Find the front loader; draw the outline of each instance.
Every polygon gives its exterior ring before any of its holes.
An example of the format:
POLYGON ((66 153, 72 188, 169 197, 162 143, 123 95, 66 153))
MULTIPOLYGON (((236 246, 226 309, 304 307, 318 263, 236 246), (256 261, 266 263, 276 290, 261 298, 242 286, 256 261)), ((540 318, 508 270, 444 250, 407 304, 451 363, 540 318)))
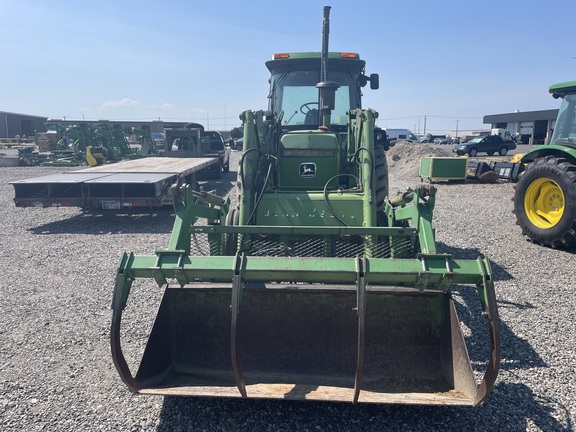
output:
POLYGON ((266 63, 271 73, 268 110, 242 113, 244 146, 238 174, 237 202, 186 186, 174 187, 175 222, 168 247, 150 256, 123 253, 116 277, 111 335, 112 355, 119 374, 132 392, 149 394, 388 403, 474 406, 482 403, 493 387, 499 366, 498 316, 489 259, 460 260, 436 250, 432 216, 437 189, 428 181, 394 198, 388 198, 388 173, 384 149, 385 135, 375 126, 377 112, 361 107, 362 87, 378 88, 378 75, 364 75, 365 62, 355 53, 328 51, 329 8, 324 9, 322 53, 279 53, 266 63), (121 346, 121 322, 134 282, 148 279, 163 290, 162 300, 137 372, 133 376, 121 346), (475 287, 486 321, 490 345, 483 378, 476 383, 451 291, 454 284, 469 284, 475 287))

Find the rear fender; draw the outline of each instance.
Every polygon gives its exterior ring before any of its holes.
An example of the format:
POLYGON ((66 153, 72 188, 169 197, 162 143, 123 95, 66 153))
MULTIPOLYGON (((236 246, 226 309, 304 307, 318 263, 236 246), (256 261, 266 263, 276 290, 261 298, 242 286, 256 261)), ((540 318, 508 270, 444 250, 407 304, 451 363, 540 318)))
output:
POLYGON ((537 146, 530 150, 529 152, 525 153, 521 160, 521 163, 529 163, 534 161, 534 160, 548 156, 553 156, 557 158, 566 158, 572 163, 576 163, 576 147, 565 146, 561 145, 545 145, 543 146, 537 146))

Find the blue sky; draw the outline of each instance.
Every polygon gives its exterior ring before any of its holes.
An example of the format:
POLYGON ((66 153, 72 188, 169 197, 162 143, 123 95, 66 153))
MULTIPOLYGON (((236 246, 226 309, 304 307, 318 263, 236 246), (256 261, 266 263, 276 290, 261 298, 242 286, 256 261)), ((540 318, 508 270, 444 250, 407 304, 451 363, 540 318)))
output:
POLYGON ((380 74, 380 90, 365 90, 364 106, 379 111, 378 125, 423 132, 425 115, 427 132, 482 128, 483 115, 557 108, 559 103, 546 92, 550 84, 576 79, 576 1, 493 0, 475 1, 386 1, 362 2, 340 1, 243 2, 224 0, 213 1, 55 0, 48 2, 28 0, 0 0, 0 110, 66 119, 153 120, 197 121, 212 129, 230 129, 241 124, 237 117, 242 111, 263 109, 267 107, 268 73, 264 63, 276 52, 321 50, 322 7, 331 5, 330 51, 357 51, 367 62, 366 72, 380 74))

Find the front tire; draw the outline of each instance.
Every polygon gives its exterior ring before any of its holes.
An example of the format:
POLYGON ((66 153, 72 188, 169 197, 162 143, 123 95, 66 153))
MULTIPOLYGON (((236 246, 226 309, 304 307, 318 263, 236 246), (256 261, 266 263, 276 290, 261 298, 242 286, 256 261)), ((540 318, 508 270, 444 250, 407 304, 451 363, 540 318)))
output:
POLYGON ((478 152, 476 148, 471 148, 468 153, 470 157, 474 157, 476 156, 478 152))
POLYGON ((576 246, 576 165, 564 159, 548 156, 536 160, 528 165, 525 171, 520 174, 518 182, 515 186, 514 205, 514 212, 524 235, 534 242, 551 248, 571 248, 576 246))
POLYGON ((377 212, 383 211, 385 206, 384 202, 389 193, 388 170, 386 155, 383 146, 377 145, 374 150, 375 156, 375 175, 376 179, 375 183, 376 193, 376 206, 377 212))
POLYGON ((502 146, 499 150, 499 152, 498 152, 500 156, 505 156, 507 153, 508 152, 508 148, 506 146, 502 146))

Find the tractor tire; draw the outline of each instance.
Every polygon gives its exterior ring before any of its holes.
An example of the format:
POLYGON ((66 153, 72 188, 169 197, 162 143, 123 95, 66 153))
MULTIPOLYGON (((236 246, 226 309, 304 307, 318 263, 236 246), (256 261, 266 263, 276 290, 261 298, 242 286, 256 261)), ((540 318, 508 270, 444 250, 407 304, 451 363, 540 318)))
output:
POLYGON ((528 165, 525 171, 519 175, 519 180, 515 186, 514 209, 518 224, 530 241, 547 247, 568 249, 576 247, 576 165, 563 158, 549 156, 536 160, 528 165))
POLYGON ((384 202, 389 193, 388 168, 385 151, 383 146, 377 145, 374 150, 375 156, 375 174, 376 204, 377 212, 384 211, 384 202))
MULTIPOLYGON (((385 199, 389 194, 388 167, 384 146, 377 144, 374 149, 375 169, 375 185, 376 207, 377 211, 376 216, 376 222, 378 227, 388 227, 388 220, 385 211, 385 199)), ((378 244, 376 256, 380 258, 388 258, 390 251, 390 241, 389 236, 379 236, 377 240, 378 244)))

